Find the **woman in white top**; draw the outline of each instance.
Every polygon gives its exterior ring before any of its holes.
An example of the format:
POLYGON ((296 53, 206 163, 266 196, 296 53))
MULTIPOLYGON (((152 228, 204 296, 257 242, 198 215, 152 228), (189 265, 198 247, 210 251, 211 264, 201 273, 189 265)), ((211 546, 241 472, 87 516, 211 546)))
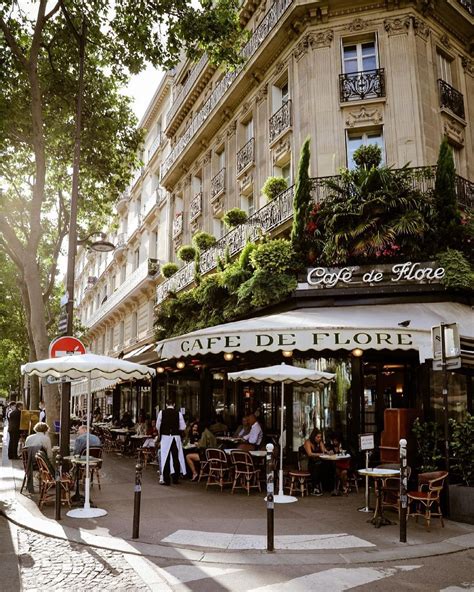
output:
POLYGON ((52 459, 52 448, 51 441, 47 433, 49 431, 49 427, 45 422, 40 422, 35 425, 33 429, 35 433, 27 437, 25 443, 25 447, 32 447, 34 446, 43 447, 47 454, 48 458, 52 459))

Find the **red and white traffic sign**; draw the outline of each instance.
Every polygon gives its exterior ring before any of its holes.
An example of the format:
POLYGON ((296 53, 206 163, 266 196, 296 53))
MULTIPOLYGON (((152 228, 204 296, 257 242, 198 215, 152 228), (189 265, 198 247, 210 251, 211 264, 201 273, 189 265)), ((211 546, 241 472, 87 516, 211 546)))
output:
POLYGON ((49 347, 49 358, 55 358, 60 357, 68 355, 79 355, 86 354, 86 349, 83 343, 78 339, 74 337, 68 336, 62 336, 64 337, 59 337, 52 341, 49 347))

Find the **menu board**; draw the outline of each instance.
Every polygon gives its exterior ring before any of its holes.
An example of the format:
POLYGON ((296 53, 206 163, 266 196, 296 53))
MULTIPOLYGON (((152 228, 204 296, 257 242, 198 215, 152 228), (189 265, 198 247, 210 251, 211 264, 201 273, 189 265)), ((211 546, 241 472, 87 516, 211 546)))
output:
POLYGON ((360 451, 366 451, 373 450, 375 447, 374 438, 374 434, 360 434, 359 437, 359 445, 360 451))

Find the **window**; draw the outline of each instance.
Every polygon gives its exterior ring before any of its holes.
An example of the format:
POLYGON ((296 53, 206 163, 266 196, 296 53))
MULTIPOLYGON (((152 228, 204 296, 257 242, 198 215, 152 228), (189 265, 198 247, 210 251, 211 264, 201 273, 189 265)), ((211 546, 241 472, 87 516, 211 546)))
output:
POLYGON ((106 334, 105 331, 101 338, 101 353, 104 354, 105 354, 106 340, 106 334))
POLYGON ((288 81, 273 86, 272 93, 272 113, 277 112, 283 105, 287 103, 290 97, 289 94, 289 88, 288 81))
POLYGON ((140 249, 138 246, 135 251, 133 253, 133 262, 132 260, 133 267, 133 271, 134 271, 139 267, 140 261, 140 249))
POLYGON ((246 143, 251 140, 254 136, 253 123, 253 119, 251 118, 245 123, 244 124, 244 143, 246 143))
POLYGON ((131 324, 131 336, 132 340, 137 338, 138 326, 138 316, 136 311, 132 313, 131 324))
POLYGON ((452 61, 443 54, 438 51, 438 59, 439 77, 445 82, 452 86, 452 61))
POLYGON ((112 326, 113 327, 109 327, 108 331, 109 339, 108 347, 109 351, 113 350, 114 344, 113 346, 114 336, 114 327, 112 326))
POLYGON ((159 231, 155 230, 150 234, 150 244, 149 249, 150 257, 154 258, 158 258, 158 232, 159 231))
POLYGON ((274 169, 274 176, 278 177, 282 177, 286 179, 289 188, 292 184, 291 167, 291 161, 289 161, 289 162, 281 166, 275 166, 274 169))
POLYGON ((122 320, 121 322, 120 320, 119 331, 119 344, 122 345, 123 345, 124 342, 125 326, 124 320, 122 320))
POLYGON ((253 194, 248 195, 250 196, 241 196, 241 209, 247 212, 248 216, 250 217, 255 211, 255 202, 253 194))
POLYGON ((192 179, 192 194, 193 198, 197 194, 202 192, 202 181, 201 177, 202 173, 200 171, 198 174, 193 176, 192 179))
POLYGON ((125 264, 121 266, 120 273, 120 284, 122 284, 125 282, 126 276, 126 266, 125 264))
POLYGON ((382 162, 384 159, 384 145, 382 131, 379 130, 365 132, 353 133, 348 134, 347 139, 347 167, 352 170, 356 167, 353 158, 354 152, 361 146, 365 146, 373 144, 377 145, 381 148, 382 154, 382 162))
POLYGON ((214 236, 218 239, 225 235, 227 230, 225 225, 222 219, 218 218, 214 218, 213 221, 213 232, 214 236))
POLYGON ((357 43, 348 42, 344 42, 343 49, 343 69, 344 73, 349 74, 364 71, 373 70, 378 68, 377 52, 375 39, 357 43))
POLYGON ((217 172, 218 172, 224 168, 225 168, 225 149, 221 149, 217 154, 217 172))

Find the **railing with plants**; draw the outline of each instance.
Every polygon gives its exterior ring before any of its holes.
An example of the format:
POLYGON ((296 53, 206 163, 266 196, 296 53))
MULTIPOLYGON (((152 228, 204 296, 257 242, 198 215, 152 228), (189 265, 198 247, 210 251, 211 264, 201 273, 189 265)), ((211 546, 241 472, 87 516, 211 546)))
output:
MULTIPOLYGON (((269 232, 282 225, 293 217, 294 186, 291 186, 261 208, 248 218, 247 222, 234 228, 223 237, 217 241, 216 245, 202 252, 200 256, 200 273, 203 275, 215 269, 219 259, 224 259, 228 250, 230 257, 241 251, 248 241, 254 241, 263 233, 269 232)), ((161 303, 167 296, 170 291, 179 291, 193 283, 195 265, 193 261, 185 265, 174 275, 157 287, 157 304, 161 303)), ((405 168, 407 177, 413 188, 425 193, 433 191, 435 184, 436 165, 426 167, 405 168)), ((314 203, 321 203, 334 191, 328 185, 328 181, 338 180, 340 176, 329 176, 310 179, 312 199, 314 203)), ((474 183, 457 176, 456 185, 459 204, 464 208, 473 207, 474 183)))
MULTIPOLYGON (((161 177, 163 178, 190 143, 195 134, 199 131, 211 114, 216 106, 246 65, 243 64, 228 72, 217 85, 207 100, 192 120, 189 126, 161 166, 161 177)), ((252 57, 259 48, 265 41, 281 17, 292 3, 293 0, 276 0, 265 15, 261 22, 255 30, 252 36, 241 52, 242 57, 248 59, 252 57)))
POLYGON ((355 100, 363 100, 368 98, 385 97, 385 83, 384 68, 369 70, 352 73, 339 74, 340 101, 345 102, 355 100))
POLYGON ((465 115, 463 95, 453 87, 441 79, 438 80, 440 107, 449 109, 454 114, 463 119, 465 119, 465 115))
POLYGON ((123 300, 133 290, 142 282, 147 279, 150 275, 155 275, 159 270, 157 266, 159 262, 155 259, 147 259, 140 264, 137 268, 107 299, 96 311, 90 318, 85 321, 85 326, 89 328, 96 324, 98 322, 109 312, 123 300), (152 272, 153 268, 156 270, 152 272))
POLYGON ((288 100, 283 104, 281 108, 276 111, 269 119, 269 142, 272 143, 278 136, 291 127, 292 123, 291 116, 291 100, 288 100))
POLYGON ((238 152, 236 157, 237 161, 237 174, 239 174, 249 165, 254 162, 255 154, 255 139, 251 138, 238 152))
POLYGON ((212 200, 219 195, 225 190, 225 168, 223 168, 211 179, 211 200, 212 200))

